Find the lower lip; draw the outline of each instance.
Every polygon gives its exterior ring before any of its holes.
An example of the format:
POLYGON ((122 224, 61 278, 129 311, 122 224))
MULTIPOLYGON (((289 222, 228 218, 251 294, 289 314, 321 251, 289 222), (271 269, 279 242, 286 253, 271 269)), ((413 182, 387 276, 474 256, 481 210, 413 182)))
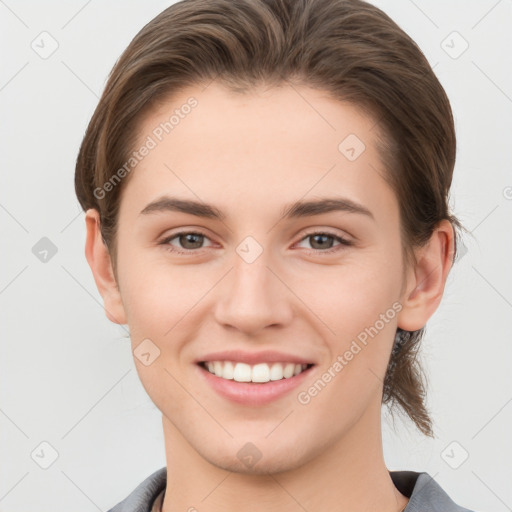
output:
POLYGON ((310 367, 298 375, 276 381, 270 381, 266 383, 239 382, 222 378, 213 374, 201 366, 196 364, 200 374, 213 389, 223 397, 240 404, 254 406, 267 404, 285 395, 298 386, 307 378, 314 366, 310 367))

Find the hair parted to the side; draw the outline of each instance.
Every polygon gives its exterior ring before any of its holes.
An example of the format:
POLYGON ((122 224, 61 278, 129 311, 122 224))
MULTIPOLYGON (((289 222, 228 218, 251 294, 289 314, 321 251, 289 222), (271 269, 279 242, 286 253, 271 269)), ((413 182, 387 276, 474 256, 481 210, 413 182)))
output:
MULTIPOLYGON (((386 169, 385 178, 394 190, 399 202, 404 265, 414 262, 414 249, 426 243, 441 220, 448 219, 454 228, 457 242, 464 227, 448 209, 449 193, 455 161, 456 143, 453 118, 448 98, 427 60, 413 40, 380 9, 361 0, 184 0, 170 6, 142 28, 115 64, 83 140, 76 163, 75 182, 76 193, 83 209, 95 208, 99 211, 102 237, 111 254, 115 273, 117 256, 116 233, 121 193, 130 175, 105 194, 96 194, 123 165, 134 148, 141 121, 154 105, 188 85, 207 84, 215 79, 233 91, 248 92, 259 85, 270 87, 288 83, 305 85, 324 91, 339 100, 351 102, 373 117, 379 149, 386 169)), ((397 331, 397 342, 391 354, 383 388, 383 403, 400 407, 424 434, 433 437, 432 423, 426 409, 424 376, 417 359, 419 344, 424 332, 423 328, 415 332, 397 331)))

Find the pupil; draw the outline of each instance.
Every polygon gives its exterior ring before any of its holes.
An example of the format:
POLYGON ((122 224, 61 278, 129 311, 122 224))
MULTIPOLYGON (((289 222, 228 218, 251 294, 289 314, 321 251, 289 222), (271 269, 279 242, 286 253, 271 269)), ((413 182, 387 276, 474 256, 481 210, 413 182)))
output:
MULTIPOLYGON (((330 235, 313 235, 313 238, 314 242, 312 245, 314 246, 315 243, 317 243, 317 239, 322 238, 324 239, 324 243, 326 238, 330 238, 330 235)), ((319 242, 320 248, 326 247, 325 246, 325 242, 323 245, 322 242, 319 242)))
MULTIPOLYGON (((191 243, 193 247, 191 248, 196 248, 201 246, 201 240, 202 236, 203 235, 190 233, 186 235, 182 235, 181 238, 180 242, 182 242, 182 245, 186 246, 189 242, 191 243), (183 240, 185 243, 183 244, 183 240)), ((185 248, 189 248, 191 247, 187 247, 185 248)))

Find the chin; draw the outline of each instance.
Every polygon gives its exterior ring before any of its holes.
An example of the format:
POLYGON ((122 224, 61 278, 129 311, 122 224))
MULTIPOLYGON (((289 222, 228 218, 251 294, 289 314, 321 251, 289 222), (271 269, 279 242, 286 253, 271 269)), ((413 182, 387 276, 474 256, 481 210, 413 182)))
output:
POLYGON ((239 474, 254 475, 260 475, 275 474, 296 469, 314 457, 313 452, 308 456, 291 443, 286 447, 279 443, 278 447, 268 440, 253 443, 245 440, 241 442, 233 441, 231 446, 217 446, 214 452, 198 450, 201 457, 214 466, 224 470, 239 474))
POLYGON ((206 459, 213 465, 224 470, 239 474, 248 475, 257 475, 264 476, 270 474, 276 474, 296 469, 302 465, 294 453, 292 460, 285 454, 278 456, 274 453, 271 458, 262 458, 253 465, 248 464, 240 460, 236 457, 227 459, 215 457, 214 459, 206 459))

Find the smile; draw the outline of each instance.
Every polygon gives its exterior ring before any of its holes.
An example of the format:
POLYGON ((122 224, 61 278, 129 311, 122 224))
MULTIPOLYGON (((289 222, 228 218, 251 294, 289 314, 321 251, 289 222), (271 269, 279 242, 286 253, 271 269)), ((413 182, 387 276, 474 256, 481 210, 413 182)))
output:
POLYGON ((252 365, 246 363, 230 361, 204 361, 199 364, 211 373, 223 379, 239 382, 266 383, 272 381, 277 381, 290 378, 298 375, 313 365, 311 364, 302 364, 274 362, 272 363, 260 363, 252 365))

